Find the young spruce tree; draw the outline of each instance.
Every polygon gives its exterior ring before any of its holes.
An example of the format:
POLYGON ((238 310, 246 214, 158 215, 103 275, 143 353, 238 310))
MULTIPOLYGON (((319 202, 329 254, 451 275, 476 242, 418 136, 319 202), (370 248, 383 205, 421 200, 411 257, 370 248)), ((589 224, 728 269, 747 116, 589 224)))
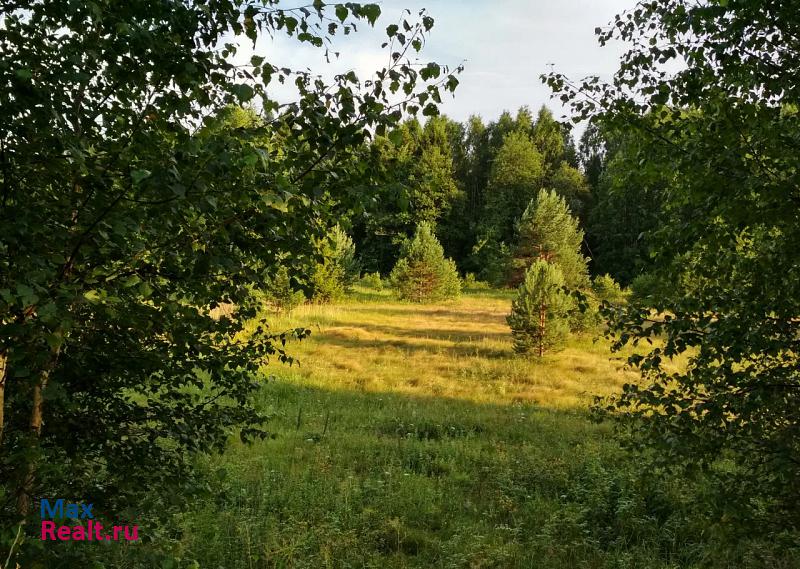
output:
POLYGON ((322 304, 333 302, 343 297, 358 277, 360 268, 355 258, 355 246, 352 240, 342 228, 336 225, 321 243, 320 250, 324 257, 324 261, 316 263, 310 273, 310 294, 313 301, 322 304))
POLYGON ((433 233, 430 224, 422 222, 418 225, 413 239, 408 243, 391 273, 390 279, 400 298, 417 302, 433 301, 454 298, 460 294, 461 284, 455 264, 452 260, 444 257, 443 248, 433 233))
POLYGON ((511 313, 507 318, 514 340, 514 351, 524 355, 534 353, 540 358, 545 352, 559 348, 563 343, 569 329, 569 317, 573 304, 571 298, 563 290, 565 280, 562 270, 555 264, 539 259, 526 271, 523 283, 519 286, 517 296, 513 301, 511 313))

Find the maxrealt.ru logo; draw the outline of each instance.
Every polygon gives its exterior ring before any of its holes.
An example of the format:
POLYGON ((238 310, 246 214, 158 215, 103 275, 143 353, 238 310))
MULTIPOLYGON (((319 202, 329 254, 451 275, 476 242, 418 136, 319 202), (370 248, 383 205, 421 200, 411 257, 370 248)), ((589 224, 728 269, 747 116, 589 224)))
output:
POLYGON ((115 525, 104 532, 104 526, 94 519, 93 504, 88 504, 67 502, 63 499, 57 499, 51 504, 49 500, 41 499, 40 514, 42 519, 41 534, 41 540, 64 541, 118 541, 122 539, 129 541, 134 541, 138 539, 138 525, 130 526, 115 525), (56 519, 61 522, 72 521, 72 523, 56 523, 56 519), (75 521, 86 522, 76 524, 75 521))

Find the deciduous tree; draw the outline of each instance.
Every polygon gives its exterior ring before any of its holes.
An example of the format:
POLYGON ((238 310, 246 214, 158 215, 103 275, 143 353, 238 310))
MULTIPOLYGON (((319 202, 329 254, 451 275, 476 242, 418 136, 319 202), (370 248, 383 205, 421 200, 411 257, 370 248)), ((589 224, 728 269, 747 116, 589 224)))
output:
MULTIPOLYGON (((325 50, 332 35, 377 21, 379 6, 354 3, 285 8, 276 1, 250 2, 84 2, 58 1, 2 2, 0 82, 0 338, 2 431, 0 474, 4 498, 0 503, 0 527, 28 517, 35 496, 76 496, 112 513, 130 505, 168 514, 176 492, 199 491, 188 459, 195 452, 221 450, 234 431, 244 440, 264 435, 264 418, 249 405, 263 364, 269 360, 292 361, 282 347, 288 339, 306 337, 307 330, 272 331, 262 322, 249 335, 238 335, 258 308, 252 284, 266 281, 286 253, 301 264, 313 258, 312 240, 323 235, 334 216, 375 183, 374 173, 363 165, 363 145, 373 130, 380 134, 395 126, 405 112, 435 113, 439 87, 453 89, 458 81, 442 67, 397 58, 370 83, 347 71, 327 83, 308 71, 295 71, 261 54, 235 65, 236 42, 281 34, 325 50), (217 121, 222 111, 231 105, 254 104, 264 115, 260 122, 217 121), (276 82, 293 84, 297 94, 295 101, 280 104, 269 96, 276 82), (230 317, 213 318, 213 308, 223 301, 237 306, 230 317), (139 502, 145 491, 159 486, 163 502, 139 502)), ((416 52, 434 21, 423 13, 402 37, 388 29, 390 50, 416 52)))
POLYGON ((659 284, 654 294, 641 297, 611 315, 617 347, 659 337, 661 342, 639 350, 629 361, 641 370, 644 382, 626 386, 623 393, 605 405, 644 437, 634 439, 657 449, 656 455, 670 466, 701 467, 716 480, 714 510, 721 519, 752 522, 736 524, 750 532, 800 524, 800 415, 800 265, 797 261, 800 244, 800 179, 800 83, 800 25, 797 2, 765 2, 749 0, 712 0, 690 3, 679 0, 639 3, 635 9, 617 17, 609 30, 598 29, 601 43, 618 38, 631 45, 610 85, 594 79, 576 85, 556 73, 546 79, 579 116, 595 115, 608 126, 635 132, 639 140, 635 164, 669 165, 674 178, 663 203, 663 223, 648 239, 653 252, 650 274, 659 284), (668 362, 678 356, 688 356, 688 364, 676 370, 668 362))

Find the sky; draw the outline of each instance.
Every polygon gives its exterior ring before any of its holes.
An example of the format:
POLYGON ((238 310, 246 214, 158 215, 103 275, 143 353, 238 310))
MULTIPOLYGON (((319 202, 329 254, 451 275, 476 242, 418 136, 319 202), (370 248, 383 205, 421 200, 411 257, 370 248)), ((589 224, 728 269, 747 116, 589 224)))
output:
POLYGON ((540 75, 553 69, 575 79, 595 74, 608 79, 615 70, 624 46, 617 44, 600 47, 594 33, 595 27, 603 27, 613 20, 614 15, 634 6, 636 0, 384 0, 380 2, 382 13, 373 30, 366 24, 359 26, 358 33, 336 38, 333 48, 341 54, 338 61, 327 65, 320 50, 301 46, 296 41, 283 38, 260 40, 256 47, 242 44, 237 60, 247 60, 253 52, 266 56, 268 61, 298 69, 306 67, 325 76, 353 68, 362 79, 388 63, 388 52, 380 47, 385 38, 385 27, 400 20, 404 8, 410 9, 413 18, 422 7, 436 20, 420 57, 422 62, 433 61, 455 67, 463 63, 464 70, 454 97, 444 96, 441 111, 456 120, 463 121, 473 114, 481 115, 487 122, 496 119, 504 109, 513 111, 526 104, 534 110, 546 103, 560 118, 565 112, 557 100, 550 100, 550 90, 540 81, 540 75))

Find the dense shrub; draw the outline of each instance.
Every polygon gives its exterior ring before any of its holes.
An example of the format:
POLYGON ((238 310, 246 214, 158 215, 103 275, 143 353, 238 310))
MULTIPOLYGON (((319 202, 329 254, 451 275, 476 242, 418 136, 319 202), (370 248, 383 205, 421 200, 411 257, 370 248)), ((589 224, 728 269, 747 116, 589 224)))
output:
POLYGON ((464 280, 464 287, 468 289, 481 289, 483 290, 491 288, 488 282, 478 280, 474 273, 466 273, 464 280))
POLYGON ((596 299, 600 302, 607 302, 613 305, 618 305, 623 304, 626 300, 628 295, 627 291, 623 290, 617 282, 608 274, 596 276, 592 282, 592 290, 596 299))
POLYGON ((661 287, 658 279, 655 275, 648 273, 643 273, 634 278, 630 285, 631 297, 640 301, 644 301, 650 298, 653 298, 660 293, 661 287))
POLYGON ((390 275, 390 279, 400 298, 416 302, 433 301, 454 298, 460 294, 461 282, 454 262, 444 257, 443 248, 436 238, 429 224, 422 223, 418 225, 414 238, 406 244, 399 260, 390 275))
POLYGON ((345 293, 344 280, 344 274, 340 266, 336 263, 330 260, 326 260, 315 265, 310 277, 311 298, 314 303, 323 304, 333 302, 343 297, 345 293))
POLYGON ((605 303, 612 306, 619 306, 625 303, 629 295, 628 291, 622 289, 618 283, 609 275, 599 275, 592 280, 591 289, 585 297, 586 303, 580 310, 574 310, 570 318, 570 329, 575 332, 596 331, 604 322, 604 318, 601 312, 601 305, 605 303))
POLYGON ((377 271, 372 273, 366 273, 361 277, 360 282, 361 286, 379 291, 383 290, 384 284, 379 273, 377 271))
POLYGON ((495 286, 504 286, 508 284, 511 264, 513 260, 511 248, 505 243, 498 240, 492 231, 488 231, 486 235, 482 236, 474 246, 472 252, 472 259, 475 265, 479 267, 479 277, 495 286))
POLYGON ((295 290, 292 286, 288 271, 285 266, 281 266, 273 278, 267 283, 266 296, 268 302, 277 312, 288 312, 301 304, 306 300, 303 292, 299 290, 295 290))

